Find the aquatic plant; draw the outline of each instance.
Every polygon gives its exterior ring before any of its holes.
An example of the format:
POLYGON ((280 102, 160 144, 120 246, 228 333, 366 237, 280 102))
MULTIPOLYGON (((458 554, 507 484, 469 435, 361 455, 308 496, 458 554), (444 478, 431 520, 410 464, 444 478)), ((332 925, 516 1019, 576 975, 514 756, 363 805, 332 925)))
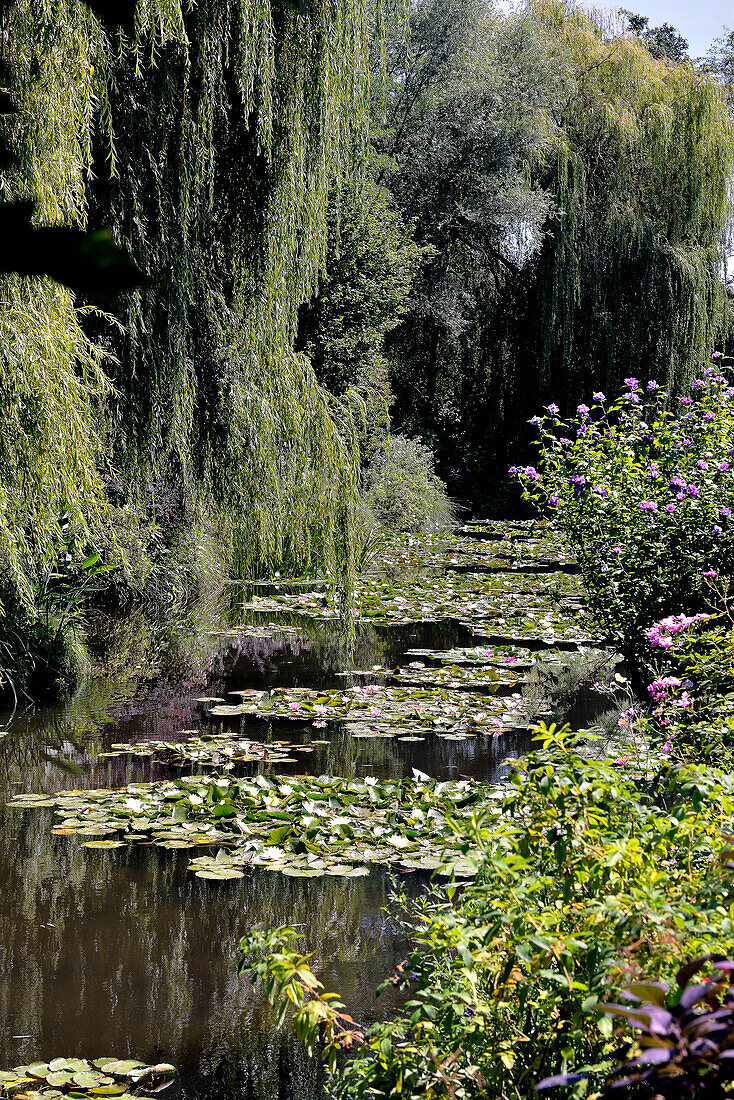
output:
POLYGON ((121 1060, 110 1057, 98 1058, 90 1061, 85 1059, 57 1057, 45 1062, 37 1061, 25 1066, 16 1066, 12 1070, 0 1071, 0 1096, 22 1100, 54 1100, 67 1095, 77 1100, 90 1100, 94 1097, 118 1097, 122 1100, 131 1100, 135 1096, 156 1093, 172 1082, 176 1075, 175 1067, 167 1063, 151 1065, 132 1059, 121 1060))
POLYGON ((287 876, 302 878, 329 876, 353 877, 368 874, 370 864, 395 863, 407 868, 437 870, 452 877, 475 874, 471 845, 476 811, 494 813, 495 796, 490 789, 464 781, 439 782, 417 771, 414 778, 391 781, 298 776, 291 777, 263 776, 238 780, 228 775, 192 776, 162 783, 134 784, 117 791, 64 791, 54 795, 17 795, 7 806, 21 810, 55 807, 59 819, 53 830, 60 835, 80 835, 86 848, 112 850, 140 841, 176 850, 215 845, 220 848, 216 856, 196 856, 189 865, 199 878, 218 880, 241 878, 249 866, 278 871, 287 876))

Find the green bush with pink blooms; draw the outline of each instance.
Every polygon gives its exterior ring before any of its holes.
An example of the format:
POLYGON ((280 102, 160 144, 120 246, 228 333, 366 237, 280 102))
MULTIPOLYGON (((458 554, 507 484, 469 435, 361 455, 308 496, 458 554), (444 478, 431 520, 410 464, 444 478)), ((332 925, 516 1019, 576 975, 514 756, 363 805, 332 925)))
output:
POLYGON ((564 420, 555 404, 531 421, 540 429, 538 466, 510 467, 510 474, 521 482, 525 496, 536 503, 573 547, 579 561, 592 612, 612 640, 638 670, 647 663, 650 646, 646 630, 669 615, 693 615, 708 611, 708 578, 734 574, 734 388, 725 375, 726 361, 718 356, 693 383, 688 395, 670 400, 653 379, 642 386, 637 378, 627 378, 623 394, 609 403, 603 393, 594 393, 591 405, 579 405, 574 415, 564 420))

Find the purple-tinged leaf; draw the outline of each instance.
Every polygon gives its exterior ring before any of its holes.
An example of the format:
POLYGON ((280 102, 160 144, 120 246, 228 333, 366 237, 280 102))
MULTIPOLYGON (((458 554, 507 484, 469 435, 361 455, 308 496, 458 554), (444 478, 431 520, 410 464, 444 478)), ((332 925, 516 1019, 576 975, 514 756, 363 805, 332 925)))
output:
POLYGON ((706 963, 711 961, 718 962, 725 962, 726 956, 717 953, 713 953, 697 957, 692 960, 679 969, 676 975, 676 980, 681 988, 685 987, 688 983, 693 975, 700 971, 706 963))
POLYGON ((674 1049, 670 1047, 666 1048, 654 1047, 645 1050, 638 1056, 626 1064, 629 1066, 659 1064, 669 1062, 674 1054, 674 1049))
POLYGON ((625 994, 630 995, 641 1001, 647 1001, 659 1007, 663 1007, 665 1003, 665 996, 669 989, 669 984, 661 982, 636 982, 625 988, 625 994))
POLYGON ((668 1030, 673 1023, 674 1018, 671 1013, 666 1010, 654 1005, 645 1006, 638 1009, 632 1009, 618 1005, 611 1004, 602 1006, 600 1010, 610 1015, 621 1016, 629 1020, 642 1030, 648 1030, 659 1034, 668 1030))
POLYGON ((687 1009, 708 995, 710 991, 710 985, 704 984, 701 985, 689 986, 682 991, 679 1004, 685 1009, 687 1009))
POLYGON ((566 1074, 562 1074, 549 1077, 542 1080, 535 1085, 536 1090, 539 1091, 550 1088, 573 1084, 583 1079, 586 1075, 578 1073, 570 1073, 566 1074))

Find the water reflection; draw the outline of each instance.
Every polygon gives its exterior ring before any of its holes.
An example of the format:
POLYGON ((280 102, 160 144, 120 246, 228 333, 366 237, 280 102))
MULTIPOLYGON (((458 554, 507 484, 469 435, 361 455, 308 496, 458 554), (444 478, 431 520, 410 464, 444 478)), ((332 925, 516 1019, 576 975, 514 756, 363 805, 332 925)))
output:
MULTIPOLYGON (((24 812, 2 809, 0 821, 0 1066, 11 1066, 40 1057, 105 1055, 174 1061, 183 1073, 168 1097, 197 1098, 212 1094, 251 1100, 315 1100, 324 1094, 320 1071, 288 1032, 277 1031, 264 996, 236 975, 236 943, 251 926, 286 924, 301 927, 316 970, 329 989, 339 990, 354 1018, 368 1021, 391 1010, 390 998, 375 1002, 374 989, 407 950, 389 900, 394 886, 386 868, 375 868, 367 878, 297 880, 255 868, 241 880, 214 883, 197 879, 186 870, 189 853, 141 847, 106 852, 82 848, 79 838, 50 834, 50 811, 24 812)), ((69 787, 118 786, 171 773, 161 765, 127 758, 97 759, 115 743, 154 739, 177 740, 208 725, 199 697, 249 687, 302 686, 343 688, 354 681, 344 676, 346 655, 338 630, 321 626, 257 638, 227 633, 227 608, 218 608, 185 637, 170 624, 146 624, 138 614, 105 623, 119 649, 96 654, 101 670, 68 703, 17 713, 0 745, 0 803, 18 791, 52 791, 69 787)), ((357 741, 337 722, 318 732, 330 742, 280 770, 400 776, 416 767, 435 776, 501 776, 505 759, 525 751, 528 737, 523 732, 455 743, 429 735, 423 742, 357 741)), ((469 631, 457 625, 418 623, 396 628, 359 630, 353 652, 356 668, 395 667, 408 649, 476 644, 469 631)), ((306 743, 314 736, 311 728, 282 720, 269 726, 251 721, 240 726, 250 736, 306 743)), ((426 889, 429 878, 412 872, 400 877, 410 893, 426 889)))

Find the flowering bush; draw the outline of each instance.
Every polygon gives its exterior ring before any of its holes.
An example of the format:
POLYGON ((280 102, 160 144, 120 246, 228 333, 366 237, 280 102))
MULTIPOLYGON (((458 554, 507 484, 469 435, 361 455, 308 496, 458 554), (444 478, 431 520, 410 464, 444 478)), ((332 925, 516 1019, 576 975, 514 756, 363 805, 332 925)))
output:
POLYGON ((659 674, 647 687, 652 707, 651 715, 640 723, 653 742, 661 741, 663 755, 684 760, 691 759, 729 766, 734 762, 734 608, 728 594, 728 584, 711 585, 712 613, 693 616, 671 616, 655 624, 647 631, 652 655, 659 654, 664 657, 667 675, 659 674))
POLYGON ((690 393, 669 408, 665 394, 653 380, 643 388, 636 378, 625 379, 626 391, 610 405, 602 393, 595 393, 592 406, 579 405, 575 416, 565 421, 554 404, 532 422, 539 428, 541 453, 538 467, 511 467, 510 474, 520 479, 525 495, 549 513, 552 523, 571 541, 578 557, 593 613, 624 652, 638 664, 649 643, 644 631, 655 621, 663 624, 661 639, 676 633, 671 615, 683 616, 681 624, 705 608, 705 577, 734 571, 734 390, 722 373, 721 359, 693 382, 690 393))

